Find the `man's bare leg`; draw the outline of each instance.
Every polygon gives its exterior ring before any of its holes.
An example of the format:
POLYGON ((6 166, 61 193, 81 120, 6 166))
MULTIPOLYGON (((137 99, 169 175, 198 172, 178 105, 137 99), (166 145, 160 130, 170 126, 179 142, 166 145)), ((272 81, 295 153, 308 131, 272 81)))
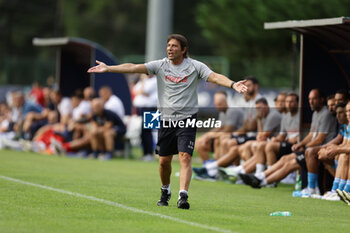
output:
POLYGON ((171 164, 173 156, 172 155, 170 156, 159 156, 159 173, 162 185, 161 191, 162 189, 162 191, 160 199, 157 204, 159 206, 168 206, 168 202, 171 196, 171 193, 170 180, 172 168, 171 164))
POLYGON ((295 161, 296 155, 295 153, 291 153, 291 154, 281 157, 281 159, 274 164, 268 169, 264 171, 265 177, 267 177, 274 173, 275 172, 283 167, 284 165, 285 164, 294 159, 295 161))
POLYGON ((283 167, 277 170, 266 178, 267 185, 272 183, 277 182, 283 179, 289 174, 294 171, 301 168, 299 164, 297 163, 296 159, 292 159, 283 165, 283 167))
POLYGON ((218 166, 221 167, 225 167, 229 166, 238 158, 239 158, 238 146, 233 146, 226 155, 222 157, 218 160, 217 161, 218 166))
POLYGON ((191 179, 192 173, 192 165, 191 160, 192 162, 192 156, 189 154, 185 152, 179 152, 179 160, 181 168, 180 173, 180 190, 184 190, 188 191, 191 179))
POLYGON ((265 148, 266 160, 266 161, 269 167, 276 163, 277 159, 277 154, 279 153, 280 149, 280 142, 271 142, 273 141, 269 142, 268 143, 265 148))
POLYGON ((238 157, 239 159, 238 146, 233 146, 226 155, 223 156, 217 160, 216 161, 205 164, 205 167, 207 171, 209 176, 216 176, 216 175, 218 171, 218 167, 225 167, 230 166, 238 157))
POLYGON ((115 145, 114 141, 117 135, 116 134, 116 133, 114 129, 110 129, 107 131, 105 131, 103 135, 104 135, 105 147, 107 151, 113 151, 115 146, 115 145))
POLYGON ((172 168, 171 164, 173 156, 159 156, 159 172, 162 185, 165 186, 170 184, 170 179, 172 168))
POLYGON ((203 162, 210 159, 209 152, 210 154, 211 149, 210 140, 208 140, 204 137, 206 136, 204 134, 203 136, 197 139, 195 143, 195 148, 197 152, 199 157, 201 158, 202 162, 203 162))
POLYGON ((250 158, 252 157, 252 146, 255 141, 249 141, 245 142, 246 143, 240 145, 239 148, 239 153, 241 158, 245 161, 246 161, 250 158))

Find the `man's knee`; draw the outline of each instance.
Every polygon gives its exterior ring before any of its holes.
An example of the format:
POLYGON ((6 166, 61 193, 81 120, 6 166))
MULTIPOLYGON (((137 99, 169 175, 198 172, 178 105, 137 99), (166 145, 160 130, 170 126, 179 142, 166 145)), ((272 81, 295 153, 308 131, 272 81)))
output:
POLYGON ((188 153, 184 152, 180 152, 179 155, 179 160, 181 165, 187 165, 191 164, 192 156, 188 153))
POLYGON ((294 156, 293 153, 291 154, 287 154, 289 155, 282 156, 280 160, 282 161, 280 162, 286 163, 291 160, 292 160, 294 156))
POLYGON ((305 153, 305 157, 308 158, 313 158, 317 159, 318 157, 318 153, 320 149, 320 147, 309 147, 311 148, 307 148, 305 153))
POLYGON ((116 133, 114 129, 111 129, 104 131, 103 134, 105 138, 114 138, 116 135, 116 133))
POLYGON ((205 139, 204 138, 200 138, 196 141, 195 145, 195 149, 198 150, 206 150, 207 148, 207 144, 205 139))
POLYGON ((238 145, 238 143, 237 139, 233 138, 231 139, 227 142, 228 147, 229 146, 230 147, 238 145))
POLYGON ((257 150, 262 151, 264 151, 266 147, 267 143, 268 142, 259 142, 257 145, 257 150))
POLYGON ((237 147, 239 146, 233 146, 229 148, 229 153, 227 154, 234 154, 238 153, 239 148, 237 147))
POLYGON ((291 159, 293 160, 289 160, 286 164, 285 166, 287 167, 285 168, 290 170, 290 172, 291 172, 299 168, 300 168, 300 166, 296 160, 297 159, 291 159))
POLYGON ((265 147, 265 152, 267 153, 275 150, 276 144, 276 142, 268 142, 265 147))
POLYGON ((164 167, 168 167, 171 163, 171 158, 167 156, 160 156, 159 161, 159 166, 164 167))
POLYGON ((95 138, 99 136, 99 132, 97 127, 93 127, 92 129, 91 127, 90 134, 92 138, 95 138))

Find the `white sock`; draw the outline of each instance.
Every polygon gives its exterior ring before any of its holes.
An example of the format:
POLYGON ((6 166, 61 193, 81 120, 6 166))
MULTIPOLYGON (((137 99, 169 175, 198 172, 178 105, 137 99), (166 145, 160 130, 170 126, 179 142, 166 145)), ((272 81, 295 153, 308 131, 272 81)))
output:
POLYGON ((188 191, 184 190, 180 190, 179 192, 179 196, 178 199, 180 199, 180 193, 186 193, 184 194, 188 195, 188 191))
POLYGON ((243 167, 243 165, 240 165, 234 168, 233 169, 234 172, 238 174, 245 174, 246 173, 243 167))
POLYGON ((266 165, 262 164, 257 163, 256 166, 256 173, 259 173, 264 171, 265 170, 265 166, 266 165))
POLYGON ((217 161, 213 161, 215 162, 210 162, 206 164, 205 165, 206 169, 209 170, 213 169, 217 169, 218 167, 217 161))
POLYGON ((264 180, 266 178, 264 172, 259 172, 261 173, 255 173, 255 177, 256 177, 260 180, 264 180))
POLYGON ((171 193, 171 189, 170 184, 168 185, 164 185, 163 184, 162 189, 166 189, 168 192, 169 195, 171 193))
POLYGON ((261 183, 261 186, 267 185, 267 181, 266 178, 264 178, 261 183))
POLYGON ((211 176, 216 176, 218 172, 218 169, 216 168, 214 169, 212 169, 208 170, 207 168, 208 175, 211 176))
POLYGON ((209 163, 208 162, 205 166, 207 170, 209 176, 216 176, 218 172, 218 165, 216 161, 213 162, 209 163))

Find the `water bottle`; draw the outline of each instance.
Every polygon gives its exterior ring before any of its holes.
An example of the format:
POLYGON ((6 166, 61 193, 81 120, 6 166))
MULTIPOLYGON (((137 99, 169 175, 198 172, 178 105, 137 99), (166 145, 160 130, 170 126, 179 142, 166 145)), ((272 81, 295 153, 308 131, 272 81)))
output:
POLYGON ((287 211, 278 211, 276 212, 270 213, 270 216, 291 216, 292 215, 291 212, 287 211))
POLYGON ((300 191, 302 189, 302 185, 301 174, 300 176, 299 171, 296 176, 295 190, 298 191, 300 191))

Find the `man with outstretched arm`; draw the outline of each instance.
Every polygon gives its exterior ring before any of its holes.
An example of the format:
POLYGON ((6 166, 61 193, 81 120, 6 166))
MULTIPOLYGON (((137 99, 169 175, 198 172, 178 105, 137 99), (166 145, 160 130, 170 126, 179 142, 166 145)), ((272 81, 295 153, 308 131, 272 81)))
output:
MULTIPOLYGON (((168 35, 167 44, 167 58, 150 62, 143 64, 133 64, 129 63, 112 66, 108 66, 102 62, 96 61, 98 65, 89 69, 88 73, 101 73, 105 72, 126 73, 137 73, 154 74, 157 76, 158 98, 158 107, 161 113, 162 121, 177 120, 183 120, 196 118, 198 98, 197 91, 197 86, 200 79, 233 89, 240 93, 245 92, 248 88, 244 85, 245 80, 235 82, 220 74, 213 72, 204 64, 187 56, 188 46, 187 40, 184 36, 177 34, 168 35)), ((179 154, 179 159, 181 168, 180 173, 180 187, 179 198, 177 204, 178 208, 185 209, 189 209, 188 196, 188 190, 191 178, 192 172, 191 162, 196 132, 196 128, 186 128, 172 127, 166 128, 161 126, 158 135, 158 141, 156 151, 159 155, 159 172, 162 185, 161 192, 161 197, 157 204, 160 206, 168 206, 168 202, 171 196, 170 187, 171 163, 174 154, 179 154)))

